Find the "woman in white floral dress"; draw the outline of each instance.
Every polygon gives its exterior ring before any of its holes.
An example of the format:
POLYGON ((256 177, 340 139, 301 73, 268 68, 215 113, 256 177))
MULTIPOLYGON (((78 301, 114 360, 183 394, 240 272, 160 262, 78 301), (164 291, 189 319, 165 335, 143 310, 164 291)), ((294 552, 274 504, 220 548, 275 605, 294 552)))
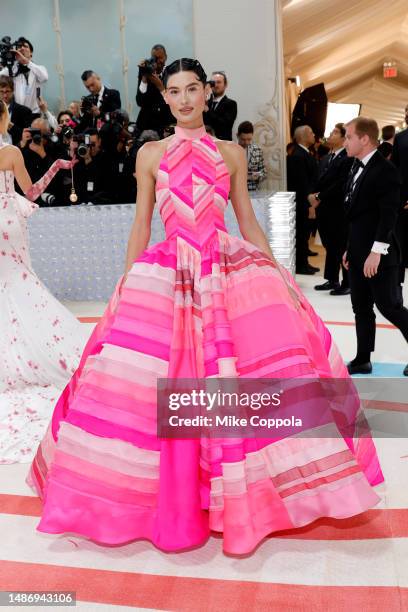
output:
POLYGON ((42 439, 56 400, 61 391, 76 368, 85 342, 85 332, 78 321, 46 289, 32 270, 28 246, 26 219, 37 207, 29 199, 35 200, 46 187, 60 168, 70 168, 73 162, 62 160, 56 161, 43 178, 33 186, 27 171, 20 150, 12 145, 3 144, 1 136, 7 129, 9 121, 7 106, 0 100, 0 463, 23 462, 30 461, 38 444, 42 439), (27 198, 21 196, 14 191, 14 177, 27 198))

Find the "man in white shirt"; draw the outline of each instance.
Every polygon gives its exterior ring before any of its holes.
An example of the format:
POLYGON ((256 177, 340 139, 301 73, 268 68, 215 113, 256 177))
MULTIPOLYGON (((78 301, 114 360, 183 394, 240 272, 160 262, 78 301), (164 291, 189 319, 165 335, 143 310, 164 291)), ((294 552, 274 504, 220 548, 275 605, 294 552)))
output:
POLYGON ((29 108, 33 114, 40 114, 40 110, 38 100, 40 93, 38 90, 48 79, 48 74, 47 70, 44 66, 35 64, 32 60, 33 50, 33 45, 25 37, 20 37, 17 42, 16 56, 16 60, 9 75, 9 70, 7 67, 0 70, 0 76, 8 76, 12 76, 14 81, 14 95, 16 102, 29 108))
MULTIPOLYGON (((350 228, 347 249, 343 257, 343 264, 349 272, 352 305, 355 316, 357 340, 357 355, 348 365, 349 374, 368 374, 372 372, 371 355, 375 347, 375 335, 376 329, 374 304, 382 315, 398 328, 408 343, 408 311, 403 305, 402 292, 399 280, 400 248, 396 235, 396 224, 400 203, 400 183, 398 173, 394 165, 383 157, 377 150, 379 131, 377 123, 372 119, 358 117, 347 124, 345 147, 349 156, 355 158, 346 188, 345 206, 350 228)), ((408 364, 403 371, 408 377, 408 364)))

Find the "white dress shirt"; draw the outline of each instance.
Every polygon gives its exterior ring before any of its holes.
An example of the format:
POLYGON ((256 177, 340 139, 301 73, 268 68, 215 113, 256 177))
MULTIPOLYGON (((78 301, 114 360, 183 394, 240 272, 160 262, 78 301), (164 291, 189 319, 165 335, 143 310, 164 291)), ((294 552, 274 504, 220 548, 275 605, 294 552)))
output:
POLYGON ((99 92, 96 106, 97 106, 99 109, 102 103, 102 100, 105 89, 105 87, 102 83, 102 86, 99 92))
MULTIPOLYGON (((47 69, 43 66, 35 64, 31 61, 27 65, 30 71, 26 74, 20 74, 14 76, 17 72, 20 63, 15 62, 12 70, 14 85, 14 97, 17 103, 27 106, 34 113, 41 113, 38 104, 36 88, 48 80, 48 74, 47 69)), ((0 76, 9 76, 8 68, 7 67, 0 70, 0 76)))

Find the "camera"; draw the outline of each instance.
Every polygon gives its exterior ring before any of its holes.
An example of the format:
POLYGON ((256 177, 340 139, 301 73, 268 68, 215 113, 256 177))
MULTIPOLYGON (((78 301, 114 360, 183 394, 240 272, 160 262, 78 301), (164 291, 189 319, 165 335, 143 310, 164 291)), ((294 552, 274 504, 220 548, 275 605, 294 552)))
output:
POLYGON ((1 66, 10 68, 13 66, 15 59, 15 53, 18 42, 19 41, 11 42, 11 36, 4 36, 0 41, 0 63, 3 65, 1 66))
POLYGON ((56 201, 56 197, 52 194, 48 192, 43 192, 40 197, 43 203, 48 206, 52 206, 56 201))
POLYGON ((40 129, 34 128, 26 128, 27 130, 31 135, 31 140, 34 144, 39 145, 43 144, 42 143, 43 137, 44 137, 40 129))
POLYGON ((61 133, 61 137, 66 139, 70 139, 73 137, 74 133, 74 131, 72 127, 68 126, 64 126, 61 130, 60 135, 61 133))
POLYGON ((76 150, 76 154, 80 157, 85 157, 89 151, 90 147, 90 138, 89 134, 78 134, 72 136, 72 141, 78 143, 78 146, 76 150))
POLYGON ((87 96, 83 96, 81 99, 81 111, 84 113, 90 113, 92 109, 93 106, 96 106, 98 98, 99 97, 94 95, 91 95, 87 96))
POLYGON ((156 58, 152 57, 144 60, 144 64, 140 66, 139 67, 140 72, 141 76, 144 76, 151 75, 155 72, 157 64, 156 63, 156 58))

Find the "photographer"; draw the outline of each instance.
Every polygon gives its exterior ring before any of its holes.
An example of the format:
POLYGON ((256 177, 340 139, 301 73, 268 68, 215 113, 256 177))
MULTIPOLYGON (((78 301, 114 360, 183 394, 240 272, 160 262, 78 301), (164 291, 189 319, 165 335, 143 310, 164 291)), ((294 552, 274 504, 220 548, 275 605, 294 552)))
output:
POLYGON ((120 182, 119 201, 128 203, 131 202, 135 202, 136 198, 137 189, 135 169, 137 154, 140 148, 147 142, 156 141, 160 140, 159 134, 155 131, 151 130, 144 130, 139 136, 128 143, 127 150, 127 154, 124 161, 123 173, 120 182))
MULTIPOLYGON (((51 140, 52 136, 47 121, 43 119, 37 118, 32 123, 30 128, 24 128, 22 135, 21 140, 19 145, 23 155, 25 165, 33 183, 37 182, 47 171, 55 160, 64 156, 60 147, 51 140)), ((57 175, 50 183, 47 189, 37 200, 38 206, 47 206, 55 204, 61 200, 61 177, 57 175)))
POLYGON ((89 128, 83 133, 72 137, 71 153, 75 153, 79 161, 73 168, 74 186, 78 199, 78 203, 109 204, 115 201, 115 195, 114 191, 115 187, 114 173, 111 160, 107 154, 102 150, 102 145, 100 136, 96 128, 89 128))
POLYGON ((91 94, 82 98, 81 110, 82 116, 80 122, 79 131, 83 131, 90 127, 100 127, 103 122, 110 120, 106 115, 116 110, 121 108, 121 100, 119 91, 105 87, 100 78, 93 70, 85 70, 81 76, 84 85, 91 94))
POLYGON ((164 128, 170 124, 174 124, 175 120, 171 113, 169 108, 162 95, 164 88, 162 81, 162 75, 167 58, 166 50, 163 45, 154 45, 151 51, 151 58, 143 60, 139 63, 139 72, 136 98, 136 102, 140 108, 136 123, 139 132, 146 130, 155 130, 162 138, 164 128))
POLYGON ((2 76, 0 78, 0 98, 7 106, 10 118, 10 121, 7 134, 3 136, 4 141, 17 145, 21 140, 23 129, 29 126, 32 120, 32 114, 29 108, 19 104, 15 101, 14 94, 14 83, 12 77, 2 76))
POLYGON ((0 76, 11 76, 14 81, 14 93, 16 102, 29 108, 35 114, 40 114, 40 110, 38 100, 40 93, 38 90, 42 84, 48 80, 48 73, 45 67, 32 62, 33 46, 26 38, 20 37, 16 42, 16 47, 11 49, 10 53, 14 53, 15 57, 14 63, 3 68, 0 72, 0 76))
POLYGON ((207 110, 203 115, 205 125, 211 126, 214 130, 216 137, 223 140, 232 140, 232 128, 237 116, 237 105, 236 101, 229 98, 226 94, 228 83, 226 74, 222 71, 212 72, 212 95, 208 105, 207 110))

